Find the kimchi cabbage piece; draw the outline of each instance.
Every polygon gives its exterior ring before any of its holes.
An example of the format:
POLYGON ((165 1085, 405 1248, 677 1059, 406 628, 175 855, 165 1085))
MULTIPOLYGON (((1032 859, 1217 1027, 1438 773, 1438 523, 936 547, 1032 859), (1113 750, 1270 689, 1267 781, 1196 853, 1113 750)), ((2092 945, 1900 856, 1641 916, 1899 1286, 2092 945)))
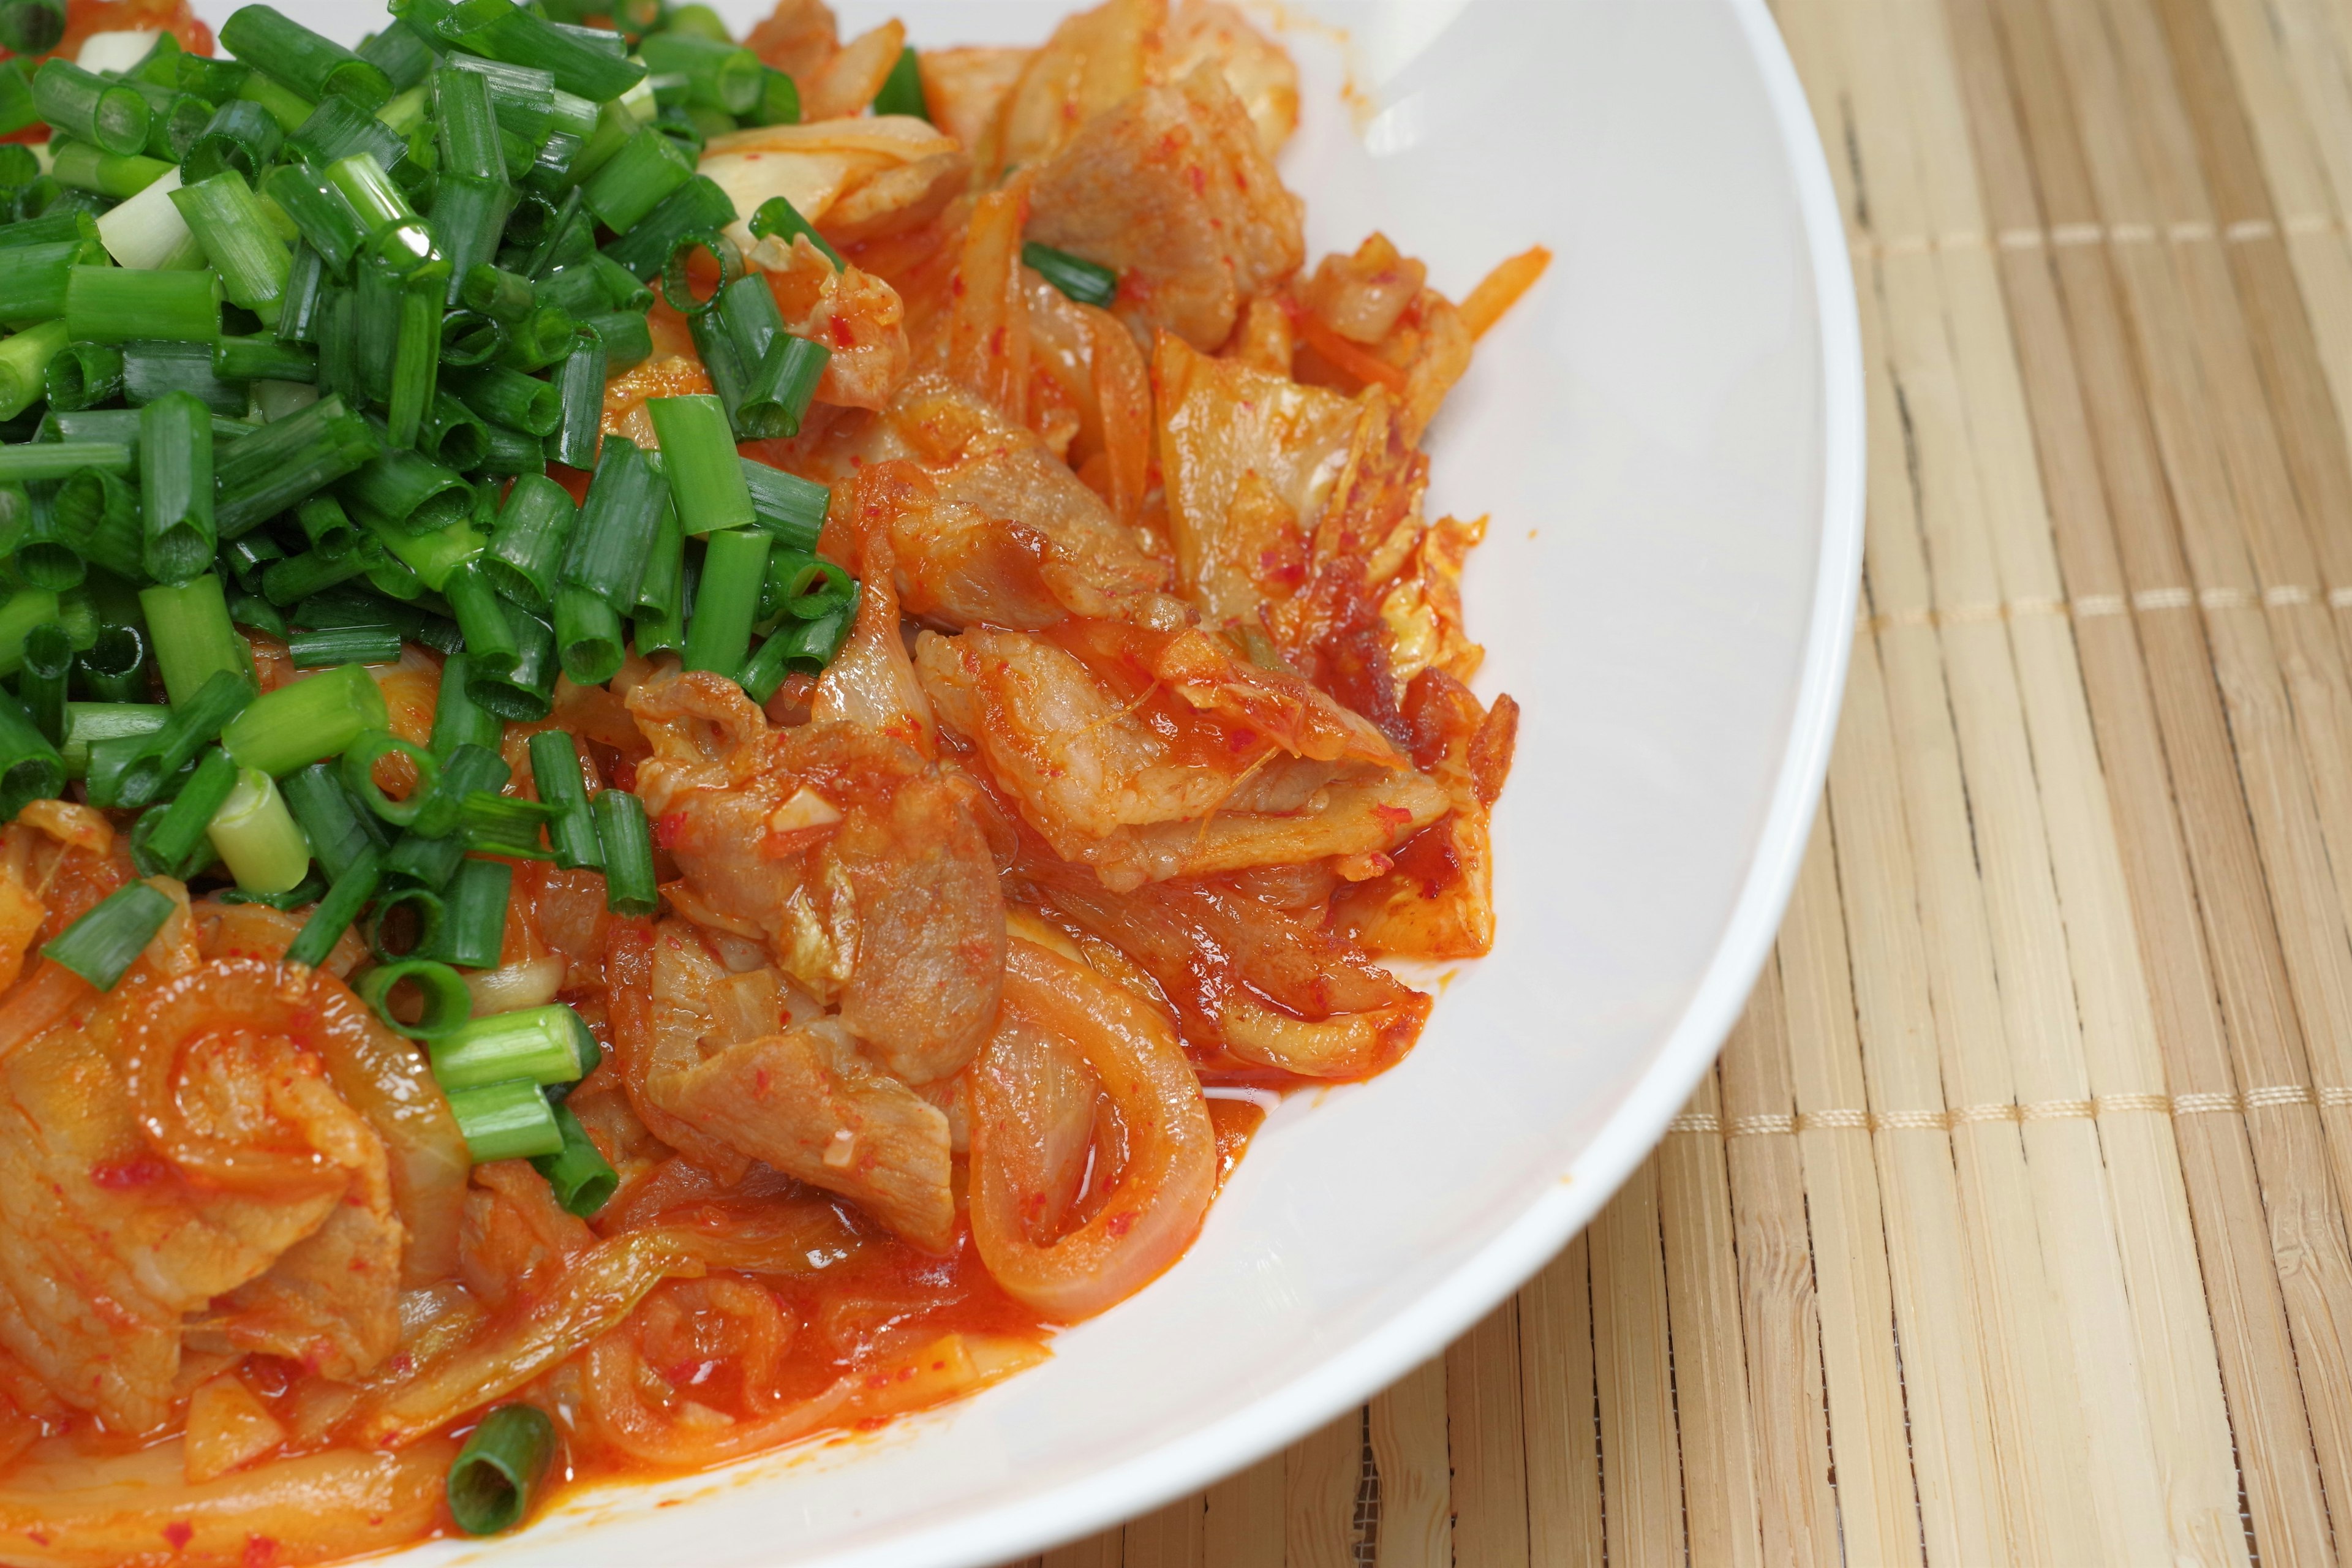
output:
MULTIPOLYGON (((604 1051, 566 1103, 621 1179, 592 1217, 569 1213, 527 1161, 474 1163, 420 1052, 355 996, 372 956, 353 933, 314 972, 283 961, 305 917, 158 877, 173 912, 119 984, 100 993, 39 949, 135 877, 125 814, 37 801, 0 837, 0 1556, 15 1563, 293 1563, 381 1550, 450 1530, 443 1483, 458 1442, 488 1406, 528 1402, 552 1416, 571 1481, 695 1469, 958 1396, 1037 1361, 1050 1331, 1140 1289, 1182 1254, 1257 1120, 1258 1091, 1376 1074, 1411 1049, 1432 1005, 1382 961, 1476 958, 1493 942, 1488 817, 1509 768, 1517 706, 1477 698, 1460 578, 1485 521, 1426 515, 1423 437, 1482 334, 1542 269, 1532 251, 1456 304, 1381 234, 1307 265, 1300 214, 1274 162, 1298 119, 1297 73, 1278 42, 1215 0, 1116 0, 1067 18, 1038 47, 928 47, 915 56, 928 119, 869 111, 908 42, 898 22, 847 39, 817 0, 785 0, 746 42, 799 86, 802 121, 711 134, 699 161, 744 219, 782 195, 829 243, 730 230, 789 331, 832 351, 803 429, 743 452, 832 489, 819 552, 861 584, 853 626, 832 661, 755 702, 733 679, 633 654, 606 687, 561 685, 549 720, 504 728, 509 795, 534 799, 529 736, 555 726, 574 737, 586 791, 632 790, 653 822, 662 907, 647 918, 614 913, 597 871, 518 859, 498 965, 465 974, 478 1013, 570 1003, 604 1051), (1036 246, 1116 277, 1106 303, 1083 303, 1024 259, 1036 246)), ((610 382, 603 428, 654 446, 647 399, 711 389, 683 316, 657 304, 652 356, 610 382)), ((373 670, 400 737, 430 737, 443 658, 418 646, 373 670)), ((256 632, 261 689, 308 677, 256 632)))

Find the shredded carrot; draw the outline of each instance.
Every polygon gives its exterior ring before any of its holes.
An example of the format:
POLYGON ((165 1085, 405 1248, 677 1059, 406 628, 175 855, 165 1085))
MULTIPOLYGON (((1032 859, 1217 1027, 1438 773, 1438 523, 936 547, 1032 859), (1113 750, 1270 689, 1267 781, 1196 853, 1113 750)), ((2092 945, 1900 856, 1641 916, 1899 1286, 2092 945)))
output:
POLYGON ((1457 310, 1475 340, 1484 335, 1543 275, 1552 257, 1548 247, 1538 246, 1503 261, 1475 287, 1457 310))
POLYGON ((1366 384, 1376 383, 1401 395, 1408 389, 1407 373, 1377 358, 1360 345, 1339 335, 1311 310, 1302 310, 1296 313, 1295 323, 1300 341, 1335 368, 1366 384))

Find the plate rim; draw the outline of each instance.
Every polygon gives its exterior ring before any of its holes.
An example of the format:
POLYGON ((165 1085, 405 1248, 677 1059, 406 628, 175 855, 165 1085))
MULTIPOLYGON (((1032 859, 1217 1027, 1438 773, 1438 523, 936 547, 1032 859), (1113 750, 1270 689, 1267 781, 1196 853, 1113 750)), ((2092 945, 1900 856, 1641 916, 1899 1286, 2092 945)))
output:
POLYGON ((1397 1380, 1451 1343, 1527 1281, 1592 1219, 1663 1138, 1737 1020, 1773 942, 1806 852, 1835 735, 1854 634, 1863 554, 1866 432, 1860 321, 1843 214, 1802 83, 1765 0, 1724 0, 1756 63, 1797 192, 1819 322, 1825 436, 1821 549, 1790 733, 1748 874, 1711 961, 1662 1050, 1559 1183, 1528 1206, 1494 1239, 1403 1310, 1357 1342, 1229 1415, 1115 1467, 1034 1495, 808 1560, 801 1568, 980 1568, 1045 1551, 1145 1513, 1258 1462, 1397 1380))

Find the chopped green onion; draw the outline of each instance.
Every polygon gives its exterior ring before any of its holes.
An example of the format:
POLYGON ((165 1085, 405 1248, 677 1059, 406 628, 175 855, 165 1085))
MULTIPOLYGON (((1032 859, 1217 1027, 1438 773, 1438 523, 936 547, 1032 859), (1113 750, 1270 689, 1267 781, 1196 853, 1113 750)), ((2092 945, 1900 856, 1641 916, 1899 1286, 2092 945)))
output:
POLYGON ((380 729, 388 721, 382 692, 363 665, 349 664, 289 683, 254 700, 222 733, 223 745, 238 763, 280 777, 305 765, 341 754, 367 731, 380 729))
POLYGON ((377 525, 391 533, 414 535, 433 532, 467 519, 473 500, 472 489, 458 473, 407 447, 386 446, 335 484, 336 494, 361 522, 377 525))
POLYGON ((101 344, 69 344, 50 362, 47 371, 47 396, 51 407, 70 412, 113 401, 122 394, 122 354, 116 349, 101 344))
POLYGON ((75 267, 68 279, 65 326, 74 341, 118 343, 140 339, 210 343, 220 335, 220 283, 212 271, 142 271, 121 268, 75 267))
POLYGON ((56 745, 37 726, 14 697, 0 689, 0 822, 12 821, 27 803, 35 799, 56 798, 63 792, 67 780, 66 764, 56 745))
POLYGON ((450 880, 445 898, 445 919, 434 955, 447 963, 477 969, 495 968, 499 964, 514 868, 501 860, 465 859, 450 880))
POLYGON ((830 489, 746 457, 740 460, 758 525, 776 535, 781 546, 805 552, 814 551, 832 501, 830 489))
POLYGON ((467 692, 478 706, 508 721, 537 722, 551 711, 553 687, 559 669, 551 627, 523 606, 507 600, 503 607, 520 650, 514 662, 502 669, 477 666, 468 672, 467 692))
POLYGON ((650 829, 641 800, 628 790, 606 789, 595 795, 591 803, 604 860, 608 910, 625 916, 648 916, 655 912, 659 904, 650 829))
POLYGON ((824 619, 842 612, 854 602, 856 587, 855 580, 836 564, 808 552, 781 550, 771 554, 759 612, 763 622, 783 613, 802 620, 824 619))
POLYGON ((425 887, 398 887, 380 894, 368 918, 366 938, 373 954, 380 962, 390 963, 404 956, 422 954, 438 942, 446 907, 438 891, 425 887), (394 946, 395 933, 399 933, 400 945, 394 946), (404 914, 404 922, 394 919, 404 914))
POLYGON ((745 117, 752 123, 767 126, 797 124, 802 119, 802 106, 796 84, 791 76, 772 67, 763 67, 761 90, 758 100, 745 117))
POLYGON ((383 71, 396 91, 406 91, 421 83, 433 68, 437 58, 433 48, 425 43, 420 34, 395 18, 388 18, 383 28, 362 43, 355 52, 383 71))
POLYGON ((461 310, 445 318, 443 335, 443 363, 452 369, 474 368, 488 363, 504 351, 508 336, 503 324, 461 310))
POLYGON ((196 397, 184 392, 172 394, 147 405, 142 412, 140 460, 142 512, 144 531, 143 562, 148 574, 167 585, 194 578, 213 557, 215 544, 213 437, 210 413, 196 397))
POLYGON ((331 96, 345 98, 370 110, 382 106, 394 93, 385 73, 349 49, 301 26, 266 4, 247 4, 232 14, 220 28, 219 42, 237 58, 313 101, 331 96))
POLYGON ((61 612, 60 602, 56 592, 29 587, 19 589, 0 604, 0 675, 15 673, 22 662, 26 641, 34 626, 58 620, 61 612))
POLYGON ((252 700, 250 679, 232 671, 216 671, 190 700, 173 704, 165 725, 124 764, 113 802, 126 808, 137 808, 159 797, 166 784, 214 741, 252 700))
MULTIPOLYGON (((447 1091, 446 1099, 475 1163, 560 1153, 563 1142, 548 1101, 536 1085, 525 1079, 447 1091)), ((525 1506, 519 1492, 509 1503, 467 1503, 467 1511, 459 1512, 459 1476, 486 1469, 480 1462, 468 1468, 463 1454, 458 1467, 453 1468, 450 1489, 455 1518, 470 1533, 487 1533, 519 1520, 525 1506), (470 1517, 479 1528, 467 1528, 470 1517)), ((481 1496, 487 1482, 470 1482, 474 1495, 481 1496)))
POLYGON ((324 963, 375 893, 383 873, 383 856, 371 845, 333 879, 329 889, 286 952, 286 962, 315 969, 324 963))
POLYGON ((386 664, 399 659, 402 641, 399 632, 390 627, 341 626, 294 631, 286 640, 291 662, 298 669, 317 669, 349 664, 386 664))
POLYGON ((558 268, 583 261, 594 253, 592 219, 587 218, 583 190, 576 187, 567 192, 560 207, 555 210, 537 244, 533 247, 525 269, 535 281, 558 268))
POLYGON ((773 342, 786 330, 765 272, 753 272, 731 281, 713 298, 719 325, 736 352, 736 362, 740 367, 757 366, 765 357, 773 342))
POLYGON ((608 51, 599 33, 560 27, 506 0, 466 0, 466 4, 435 7, 433 29, 445 42, 488 59, 549 72, 557 89, 599 103, 624 95, 646 77, 646 68, 608 51))
POLYGON ((312 850, 274 781, 266 773, 247 768, 236 770, 235 788, 210 820, 208 830, 211 844, 241 889, 250 893, 275 896, 298 887, 308 874, 312 850))
MULTIPOLYGON (((593 332, 603 349, 604 366, 608 374, 619 374, 650 358, 652 347, 650 331, 645 313, 615 310, 592 316, 581 324, 583 332, 593 332)), ((566 382, 567 413, 576 405, 566 382)), ((575 468, 588 466, 583 463, 574 463, 575 468)))
POLYGON ((410 826, 411 833, 424 837, 443 837, 459 830, 465 820, 465 806, 475 794, 498 795, 507 784, 512 773, 492 742, 488 744, 468 743, 457 746, 443 759, 440 775, 430 789, 419 792, 420 805, 410 826))
POLYGON ((360 228, 372 248, 387 234, 418 219, 415 209, 373 153, 362 151, 332 160, 322 170, 328 184, 340 195, 358 218, 360 228))
POLYGON ((846 266, 838 253, 785 196, 779 195, 768 199, 757 209, 748 224, 749 231, 756 237, 777 237, 789 249, 796 237, 804 237, 831 264, 836 272, 846 266))
POLYGON ((551 1110, 564 1144, 557 1153, 535 1157, 532 1163, 553 1190, 560 1205, 577 1217, 589 1218, 599 1213, 618 1188, 619 1175, 593 1143, 575 1114, 565 1104, 558 1103, 551 1110))
POLYGON ((41 950, 44 956, 73 972, 100 990, 111 990, 173 912, 174 900, 144 881, 129 883, 90 909, 41 950))
POLYGON ((467 689, 470 654, 462 652, 451 655, 443 668, 430 747, 443 763, 444 778, 450 776, 454 754, 462 747, 472 746, 496 753, 503 738, 503 722, 474 702, 467 689))
POLYGON ((41 118, 67 134, 113 154, 140 153, 146 142, 152 111, 146 99, 130 84, 101 78, 58 56, 44 62, 32 79, 33 100, 41 118))
MULTIPOLYGON (((185 880, 196 868, 191 858, 202 851, 208 858, 212 849, 206 839, 206 828, 231 796, 239 781, 240 770, 217 746, 205 747, 193 774, 171 804, 150 812, 141 819, 142 828, 153 822, 142 847, 134 838, 134 849, 143 847, 147 857, 138 867, 144 875, 165 874, 185 880)), ((308 855, 306 850, 294 881, 307 867, 308 855)))
POLYGON ((731 115, 744 115, 758 106, 763 85, 761 61, 752 50, 729 41, 682 33, 673 28, 646 37, 640 45, 640 55, 655 77, 683 77, 688 101, 731 115))
POLYGON ((230 100, 213 110, 181 161, 184 183, 200 183, 226 172, 233 172, 248 181, 257 181, 276 160, 286 141, 285 132, 264 106, 242 99, 230 100))
MULTIPOLYGON (((0 342, 0 419, 14 419, 45 394, 47 367, 56 355, 66 346, 71 334, 70 321, 50 321, 29 328, 0 342)), ((74 273, 94 269, 76 268, 74 273)))
POLYGON ((909 47, 903 48, 873 100, 873 110, 877 115, 902 115, 929 121, 931 116, 927 105, 917 51, 909 47))
POLYGON ((605 256, 641 279, 653 279, 667 262, 678 241, 690 234, 724 228, 737 219, 733 203, 723 189, 707 176, 697 174, 667 196, 639 222, 604 247, 605 256))
POLYGON ((545 447, 541 438, 502 426, 491 425, 485 427, 487 440, 484 455, 478 467, 482 473, 496 476, 544 475, 547 465, 545 447))
POLYGON ((172 163, 142 153, 114 154, 79 141, 59 141, 53 143, 51 174, 64 185, 98 194, 120 201, 140 193, 171 171, 172 163))
POLYGON ((382 729, 363 732, 341 755, 340 765, 344 786, 383 820, 404 827, 411 823, 440 776, 440 763, 427 749, 404 741, 382 729), (372 775, 374 763, 392 752, 407 757, 419 774, 415 784, 406 800, 396 800, 385 795, 372 775))
POLYGON ((362 1000, 368 1004, 386 1026, 407 1038, 426 1041, 437 1039, 462 1026, 471 1016, 472 998, 464 980, 448 965, 430 958, 411 958, 375 965, 361 976, 355 988, 362 1000), (405 1023, 394 1013, 391 1003, 394 989, 404 982, 415 985, 423 1007, 415 1023, 405 1023))
POLYGON ((520 648, 489 580, 481 569, 488 558, 481 556, 447 574, 441 589, 450 602, 467 651, 486 666, 511 664, 520 648))
POLYGON ((501 362, 520 371, 537 371, 569 354, 578 331, 577 324, 557 307, 539 306, 520 320, 504 325, 505 345, 500 353, 501 362))
POLYGON ((761 438, 789 437, 799 435, 807 410, 831 358, 830 349, 812 339, 781 335, 773 341, 764 359, 747 377, 735 416, 739 426, 761 438))
POLYGON ((139 595, 155 658, 173 704, 191 702, 215 674, 226 671, 249 683, 253 678, 250 656, 233 628, 219 578, 210 574, 176 585, 146 587, 139 595))
POLYGON ((558 590, 554 603, 553 627, 560 659, 565 674, 582 686, 602 685, 617 674, 625 660, 626 636, 619 615, 606 600, 588 589, 568 584, 558 590))
MULTIPOLYGON (((108 740, 150 737, 164 725, 169 710, 161 705, 114 701, 68 701, 66 732, 58 749, 68 779, 86 775, 91 745, 108 740)), ((0 798, 8 793, 5 769, 0 769, 0 798)))
POLYGON ((557 865, 563 868, 604 868, 604 858, 572 736, 559 729, 541 731, 530 738, 530 749, 534 785, 541 802, 555 811, 547 834, 557 865))
POLYGON ((602 1050, 578 1014, 564 1003, 551 1004, 478 1017, 431 1046, 432 1073, 446 1091, 520 1079, 544 1086, 576 1081, 596 1067, 602 1050))
MULTIPOLYGON (((451 1517, 464 1533, 475 1536, 496 1534, 516 1526, 528 1515, 556 1452, 557 1436, 551 1418, 532 1405, 513 1403, 493 1409, 469 1436, 449 1472, 446 1491, 451 1517)), ((547 1137, 526 1110, 504 1110, 490 1102, 476 1100, 458 1115, 477 1163, 526 1152, 522 1144, 544 1142, 547 1137), (473 1116, 473 1130, 468 1130, 467 1114, 473 1116), (477 1144, 475 1130, 483 1135, 477 1144)), ((536 1152, 550 1156, 561 1154, 564 1141, 551 1114, 547 1121, 556 1146, 536 1152)))
POLYGON ((462 295, 462 279, 491 262, 516 202, 515 194, 502 177, 493 180, 467 174, 444 174, 439 177, 429 223, 441 252, 451 269, 441 284, 444 303, 452 303, 462 295))
POLYGON ((500 322, 522 320, 540 301, 532 282, 520 275, 487 262, 471 267, 463 276, 460 297, 466 308, 500 322))
POLYGON ((540 475, 518 478, 500 511, 498 525, 479 565, 499 593, 530 610, 544 611, 551 607, 558 567, 578 512, 568 492, 559 484, 540 475))
POLYGON ((273 604, 280 606, 292 605, 320 592, 365 574, 369 565, 369 555, 354 550, 334 555, 317 548, 270 565, 262 575, 262 593, 273 604))
POLYGON ((387 441, 395 448, 414 444, 435 394, 444 314, 447 263, 437 259, 415 268, 401 284, 396 336, 386 414, 387 441))
POLYGON ((513 858, 552 859, 551 852, 540 847, 541 833, 553 816, 551 810, 539 804, 478 790, 467 797, 462 807, 459 837, 470 850, 513 858))
MULTIPOLYGON (((603 332, 593 326, 579 331, 571 353, 560 363, 553 383, 559 416, 555 426, 541 434, 547 438, 555 459, 575 468, 588 468, 595 463, 600 447, 604 390, 612 365, 603 332)), ((635 318, 638 331, 644 332, 643 318, 635 318)), ((615 317, 602 316, 596 321, 612 321, 615 317)))
POLYGON ((318 357, 315 350, 263 333, 247 337, 225 336, 212 347, 215 373, 226 381, 272 380, 300 383, 315 383, 318 373, 318 357))
POLYGON ((212 347, 205 342, 132 342, 122 344, 125 399, 137 408, 178 392, 194 395, 212 415, 245 414, 250 404, 250 388, 224 382, 214 373, 212 347))
POLYGON ((216 466, 216 523, 223 537, 236 537, 269 516, 310 499, 329 484, 349 479, 369 465, 383 451, 383 441, 364 418, 349 409, 339 396, 328 395, 303 411, 267 426, 222 453, 216 466))
POLYGON ((131 466, 133 448, 129 443, 89 440, 38 440, 0 447, 0 482, 26 482, 62 479, 87 467, 112 473, 127 472, 131 466))
POLYGON ((605 291, 605 310, 643 317, 656 299, 653 289, 628 269, 600 251, 590 253, 583 265, 598 278, 605 291))
POLYGON ((1053 247, 1033 242, 1023 246, 1022 263, 1038 273, 1066 297, 1084 305, 1104 308, 1111 304, 1118 294, 1118 276, 1114 269, 1053 247))
POLYGON ((361 217, 339 189, 312 165, 299 161, 283 163, 270 170, 261 182, 262 190, 293 222, 306 245, 318 253, 328 268, 338 275, 347 272, 368 237, 361 217))
POLYGON ((740 250, 726 236, 712 229, 686 234, 676 242, 659 274, 661 298, 676 310, 691 318, 712 310, 720 293, 744 277, 740 250), (698 250, 711 256, 719 276, 709 297, 696 296, 691 284, 692 258, 698 250))
POLYGON ((26 636, 16 693, 35 726, 53 745, 62 747, 67 733, 68 682, 75 662, 72 637, 61 623, 35 626, 26 636))
POLYGON ((561 580, 593 591, 617 612, 632 606, 648 551, 658 531, 668 489, 636 447, 624 437, 611 437, 604 442, 603 454, 585 497, 562 563, 561 580))
POLYGON ((584 205, 608 227, 624 234, 645 219, 666 198, 694 177, 694 161, 670 140, 649 127, 641 129, 581 187, 584 205))
MULTIPOLYGON (((291 269, 290 247, 271 230, 259 202, 241 174, 229 169, 195 184, 184 183, 170 197, 217 274, 221 290, 229 302, 257 315, 265 325, 274 327, 279 319, 280 304, 291 269)), ((217 310, 213 315, 217 337, 217 310)))
POLYGON ((481 74, 445 64, 434 72, 432 82, 436 106, 436 130, 443 171, 505 185, 507 173, 488 79, 481 74))
POLYGON ((289 773, 281 782, 281 795, 329 879, 340 877, 367 851, 380 851, 385 846, 381 828, 352 801, 331 764, 320 762, 289 773))
POLYGON ((63 36, 67 22, 65 0, 8 0, 0 5, 0 45, 16 55, 39 56, 52 49, 63 36))
POLYGON ((820 673, 837 654, 855 623, 855 598, 846 607, 823 619, 790 621, 754 652, 736 679, 755 702, 765 703, 790 672, 820 673))
POLYGON ((569 265, 532 282, 534 303, 553 306, 576 318, 608 310, 608 292, 599 273, 590 265, 569 265))
POLYGON ((554 433, 562 419, 564 406, 562 394, 551 383, 495 364, 469 374, 459 383, 458 395, 486 420, 542 437, 554 433))
POLYGON ((725 411, 718 398, 708 394, 648 399, 646 405, 658 437, 671 496, 686 533, 698 535, 747 526, 756 521, 751 497, 725 411))
POLYGON ((774 539, 763 530, 747 528, 712 534, 708 542, 702 579, 688 626, 684 664, 687 669, 717 671, 731 678, 744 665, 765 574, 767 556, 774 539))
POLYGON ((101 627, 93 647, 78 654, 78 672, 79 680, 101 705, 143 702, 148 694, 148 636, 144 626, 113 626, 101 627))

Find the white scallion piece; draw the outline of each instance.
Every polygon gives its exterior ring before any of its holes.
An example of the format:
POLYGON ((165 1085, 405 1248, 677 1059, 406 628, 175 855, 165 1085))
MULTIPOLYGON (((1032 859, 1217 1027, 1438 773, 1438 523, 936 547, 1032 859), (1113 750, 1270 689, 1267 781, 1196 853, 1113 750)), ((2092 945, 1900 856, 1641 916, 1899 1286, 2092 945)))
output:
POLYGON ((92 73, 126 72, 145 59, 161 34, 156 29, 132 29, 99 32, 83 40, 75 63, 92 73))
POLYGON ((135 195, 101 216, 97 220, 100 239, 120 267, 134 269, 164 269, 192 247, 202 252, 170 195, 181 187, 181 171, 175 167, 135 195))

